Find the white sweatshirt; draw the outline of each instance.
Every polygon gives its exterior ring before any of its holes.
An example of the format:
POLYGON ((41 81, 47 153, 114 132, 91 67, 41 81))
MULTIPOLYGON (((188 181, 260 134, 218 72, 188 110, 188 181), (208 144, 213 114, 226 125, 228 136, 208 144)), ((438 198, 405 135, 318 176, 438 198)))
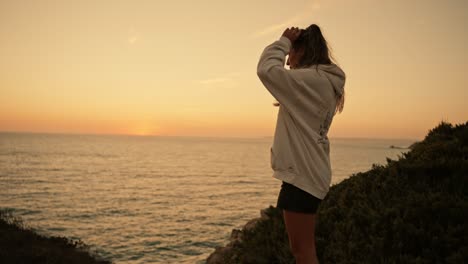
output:
POLYGON ((267 89, 280 104, 272 147, 270 148, 271 164, 273 171, 273 177, 291 184, 311 194, 320 199, 324 198, 328 192, 331 182, 330 148, 327 134, 335 114, 336 96, 343 94, 346 75, 337 64, 318 64, 318 73, 315 66, 299 69, 284 69, 286 55, 290 52, 291 42, 287 37, 281 36, 280 39, 267 46, 261 55, 257 68, 257 74, 263 84, 267 89))

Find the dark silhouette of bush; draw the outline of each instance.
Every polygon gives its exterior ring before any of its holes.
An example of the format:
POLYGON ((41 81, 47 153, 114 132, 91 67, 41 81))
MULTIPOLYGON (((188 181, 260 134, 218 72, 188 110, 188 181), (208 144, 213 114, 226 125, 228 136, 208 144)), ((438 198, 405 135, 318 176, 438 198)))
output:
POLYGON ((80 240, 76 241, 65 237, 55 236, 48 236, 40 235, 35 232, 31 228, 26 226, 21 218, 12 215, 11 210, 3 209, 0 212, 0 263, 4 264, 17 263, 34 264, 45 263, 52 264, 56 263, 79 264, 107 264, 113 262, 100 259, 95 252, 90 252, 90 247, 80 240))
MULTIPOLYGON (((355 174, 338 184, 331 186, 330 190, 318 209, 316 229, 316 242, 317 252, 320 263, 463 263, 468 259, 468 227, 467 223, 468 213, 468 123, 453 126, 449 123, 442 122, 427 134, 423 141, 413 144, 410 151, 399 156, 397 161, 387 158, 387 165, 373 164, 369 171, 355 174)), ((225 263, 268 263, 291 264, 295 263, 290 251, 281 211, 271 205, 266 211, 270 218, 259 221, 255 228, 242 232, 242 239, 226 252, 225 263)))

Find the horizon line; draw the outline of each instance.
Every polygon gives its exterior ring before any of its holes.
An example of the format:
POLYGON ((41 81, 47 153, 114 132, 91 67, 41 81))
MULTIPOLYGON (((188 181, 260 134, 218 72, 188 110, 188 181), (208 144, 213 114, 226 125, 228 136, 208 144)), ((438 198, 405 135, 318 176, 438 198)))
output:
MULTIPOLYGON (((0 129, 0 134, 8 134, 6 133, 15 134, 33 134, 56 135, 66 135, 75 136, 79 135, 90 136, 116 136, 139 137, 161 137, 184 138, 206 138, 237 139, 264 139, 269 138, 273 139, 274 135, 264 136, 237 137, 235 136, 211 136, 183 135, 162 135, 150 134, 146 135, 119 133, 90 133, 58 132, 45 132, 23 131, 1 131, 0 129)), ((422 139, 411 137, 359 137, 353 136, 349 137, 343 136, 336 137, 329 137, 329 139, 360 139, 358 140, 367 139, 377 139, 381 140, 390 139, 395 139, 412 140, 419 141, 424 139, 423 137, 422 139)))

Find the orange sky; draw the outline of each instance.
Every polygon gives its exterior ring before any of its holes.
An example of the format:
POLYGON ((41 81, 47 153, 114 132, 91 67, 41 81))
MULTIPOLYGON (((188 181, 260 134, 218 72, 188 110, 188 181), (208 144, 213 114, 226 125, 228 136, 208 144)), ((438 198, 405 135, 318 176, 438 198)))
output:
POLYGON ((0 131, 20 131, 73 133, 148 134, 180 136, 260 137, 273 135, 278 108, 272 106, 274 99, 262 85, 256 74, 256 64, 263 48, 278 38, 287 26, 305 27, 312 23, 318 24, 331 46, 334 56, 347 74, 345 107, 343 113, 336 116, 329 133, 329 137, 421 138, 442 120, 454 123, 467 122, 468 111, 464 104, 467 97, 467 86, 468 1, 374 1, 370 0, 292 1, 225 1, 206 0, 194 1, 48 1, 2 0, 0 6, 0 131))

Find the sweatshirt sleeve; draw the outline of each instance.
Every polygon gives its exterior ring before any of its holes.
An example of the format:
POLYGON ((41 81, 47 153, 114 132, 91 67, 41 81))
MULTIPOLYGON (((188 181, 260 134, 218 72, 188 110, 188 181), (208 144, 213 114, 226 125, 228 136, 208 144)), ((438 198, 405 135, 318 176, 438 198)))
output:
POLYGON ((297 70, 293 69, 289 70, 284 68, 286 55, 288 54, 291 48, 291 42, 287 37, 281 36, 280 39, 267 46, 261 54, 257 67, 257 75, 265 87, 280 104, 287 109, 294 108, 298 90, 296 88, 299 84, 296 72, 297 70))

